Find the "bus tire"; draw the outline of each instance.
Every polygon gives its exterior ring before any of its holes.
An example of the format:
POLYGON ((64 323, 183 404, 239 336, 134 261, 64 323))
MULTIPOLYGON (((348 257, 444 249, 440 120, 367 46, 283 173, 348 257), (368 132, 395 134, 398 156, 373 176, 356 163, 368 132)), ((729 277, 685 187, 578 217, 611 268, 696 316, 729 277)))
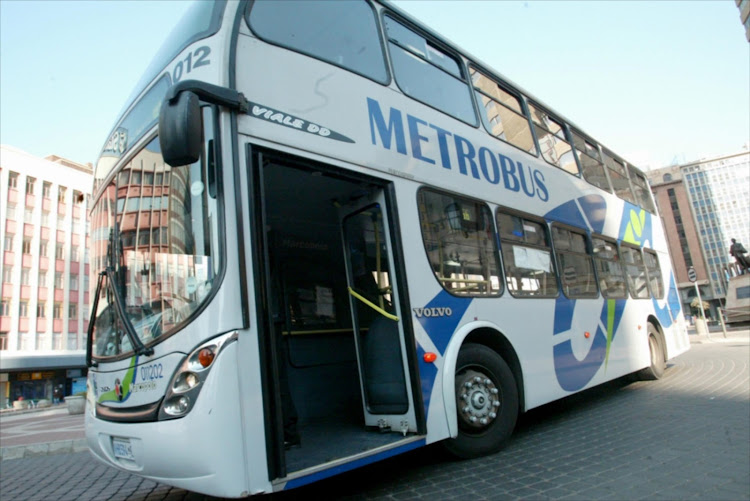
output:
POLYGON ((514 429, 518 415, 519 404, 518 391, 513 373, 503 358, 494 351, 484 345, 469 343, 462 347, 457 358, 455 384, 457 411, 458 435, 443 442, 445 448, 451 453, 462 458, 474 458, 498 451, 506 445, 514 429))
POLYGON ((666 368, 666 364, 664 354, 664 349, 656 328, 653 324, 648 323, 648 338, 650 357, 650 366, 645 368, 638 372, 639 379, 644 380, 657 380, 662 378, 666 368))

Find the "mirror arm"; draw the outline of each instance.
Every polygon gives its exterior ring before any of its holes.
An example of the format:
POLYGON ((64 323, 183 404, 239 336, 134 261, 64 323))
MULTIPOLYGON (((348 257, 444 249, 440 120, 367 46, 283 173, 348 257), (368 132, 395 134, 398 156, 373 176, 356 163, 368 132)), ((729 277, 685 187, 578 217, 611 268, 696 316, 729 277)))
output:
POLYGON ((249 112, 249 102, 242 93, 234 90, 200 81, 196 80, 185 80, 174 85, 167 90, 166 100, 172 103, 176 100, 180 93, 184 91, 189 91, 194 93, 203 101, 227 107, 238 110, 243 113, 249 112))

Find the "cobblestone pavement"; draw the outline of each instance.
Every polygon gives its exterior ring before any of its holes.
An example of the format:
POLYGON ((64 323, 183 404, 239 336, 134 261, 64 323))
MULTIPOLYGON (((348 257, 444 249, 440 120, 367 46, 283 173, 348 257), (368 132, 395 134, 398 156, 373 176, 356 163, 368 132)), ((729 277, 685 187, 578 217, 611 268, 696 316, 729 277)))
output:
MULTIPOLYGON (((442 454, 437 446, 428 447, 290 492, 269 495, 270 500, 309 499, 589 499, 663 499, 750 500, 750 350, 747 339, 717 343, 693 344, 691 351, 675 359, 663 380, 652 382, 613 382, 529 412, 520 421, 514 438, 506 450, 488 457, 458 462, 442 454)), ((100 464, 86 452, 3 461, 0 474, 0 499, 5 500, 199 500, 216 499, 147 481, 100 464)))

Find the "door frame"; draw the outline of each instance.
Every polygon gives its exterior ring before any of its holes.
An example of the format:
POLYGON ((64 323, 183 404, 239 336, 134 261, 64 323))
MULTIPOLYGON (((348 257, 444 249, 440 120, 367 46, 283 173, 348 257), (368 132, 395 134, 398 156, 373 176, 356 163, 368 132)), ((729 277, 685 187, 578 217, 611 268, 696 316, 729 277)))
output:
POLYGON ((268 300, 271 286, 268 253, 269 243, 263 230, 266 226, 263 163, 265 157, 301 170, 318 171, 353 182, 365 182, 381 187, 385 201, 388 229, 395 274, 394 286, 399 288, 399 307, 401 315, 408 380, 412 397, 413 409, 418 435, 426 435, 426 417, 419 373, 419 364, 410 304, 407 274, 401 234, 396 193, 393 181, 367 175, 355 170, 344 169, 329 163, 322 163, 255 144, 248 137, 239 144, 245 150, 246 178, 250 200, 240 201, 238 210, 249 211, 251 265, 255 279, 254 291, 256 318, 255 323, 258 334, 258 342, 268 471, 270 481, 287 476, 283 435, 283 423, 279 379, 279 369, 275 342, 263 333, 271 332, 272 314, 268 300))

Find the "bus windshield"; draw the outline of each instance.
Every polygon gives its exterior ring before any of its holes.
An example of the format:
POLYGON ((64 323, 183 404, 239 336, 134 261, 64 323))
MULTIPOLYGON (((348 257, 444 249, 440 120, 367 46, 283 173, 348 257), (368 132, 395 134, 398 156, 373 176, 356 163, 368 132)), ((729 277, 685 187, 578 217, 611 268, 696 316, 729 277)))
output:
POLYGON ((104 189, 92 212, 93 274, 99 275, 110 269, 105 285, 97 289, 99 296, 94 315, 92 353, 93 357, 115 357, 130 353, 135 349, 121 322, 128 322, 143 345, 153 345, 160 339, 176 331, 208 298, 220 265, 218 253, 218 221, 216 200, 209 196, 203 161, 175 168, 163 162, 157 136, 152 140, 125 165, 104 189), (122 318, 116 313, 117 299, 121 306, 122 318))

